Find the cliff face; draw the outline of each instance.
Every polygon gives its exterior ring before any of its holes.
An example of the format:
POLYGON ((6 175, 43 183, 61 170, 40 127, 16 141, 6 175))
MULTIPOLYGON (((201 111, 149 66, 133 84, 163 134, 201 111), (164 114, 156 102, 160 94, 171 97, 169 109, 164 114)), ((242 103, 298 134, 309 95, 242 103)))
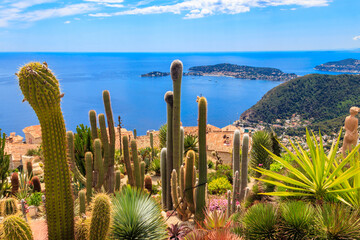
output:
POLYGON ((289 118, 294 114, 298 114, 303 118, 308 120, 313 118, 312 122, 321 126, 325 126, 329 124, 340 127, 343 123, 343 117, 347 115, 351 106, 360 106, 360 76, 356 75, 333 75, 312 74, 294 79, 278 86, 266 93, 260 101, 241 115, 240 119, 247 120, 251 122, 257 122, 262 121, 268 123, 274 123, 278 119, 284 119, 289 118))

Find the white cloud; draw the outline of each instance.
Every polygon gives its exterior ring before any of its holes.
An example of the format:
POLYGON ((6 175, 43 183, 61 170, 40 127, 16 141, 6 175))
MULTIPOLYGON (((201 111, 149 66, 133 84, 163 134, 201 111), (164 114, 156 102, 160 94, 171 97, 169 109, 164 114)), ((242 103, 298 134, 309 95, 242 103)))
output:
POLYGON ((22 1, 18 1, 14 3, 11 4, 12 7, 17 8, 23 9, 37 5, 47 3, 55 2, 57 0, 24 0, 22 1))
POLYGON ((122 4, 114 4, 104 3, 103 5, 107 7, 119 8, 123 8, 125 6, 122 4))
POLYGON ((65 21, 64 24, 70 24, 72 22, 70 21, 65 21))
POLYGON ((107 4, 112 3, 121 3, 125 0, 83 0, 87 2, 103 3, 109 3, 107 4))
POLYGON ((353 37, 353 40, 360 40, 360 35, 358 36, 353 37))
MULTIPOLYGON (((282 6, 317 7, 326 6, 333 0, 184 0, 173 4, 163 5, 157 5, 140 8, 135 8, 119 12, 109 13, 102 13, 90 14, 90 16, 97 17, 107 17, 121 15, 156 14, 169 13, 178 14, 185 13, 184 19, 201 18, 207 16, 219 14, 237 14, 250 11, 252 7, 282 6)), ((101 2, 107 0, 86 0, 89 1, 94 1, 101 2)))

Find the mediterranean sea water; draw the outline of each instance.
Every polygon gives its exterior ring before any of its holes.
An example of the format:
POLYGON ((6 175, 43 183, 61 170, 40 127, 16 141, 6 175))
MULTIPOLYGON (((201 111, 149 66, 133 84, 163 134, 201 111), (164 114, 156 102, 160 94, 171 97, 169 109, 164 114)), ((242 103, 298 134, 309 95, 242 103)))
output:
MULTIPOLYGON (((14 74, 24 64, 31 61, 47 62, 60 81, 62 92, 66 94, 62 100, 62 108, 67 129, 75 131, 77 125, 82 123, 89 126, 88 111, 94 109, 98 113, 105 112, 102 100, 102 91, 106 89, 110 91, 114 116, 116 121, 119 114, 123 120, 124 127, 129 130, 136 128, 139 134, 144 135, 148 129, 158 129, 166 120, 166 105, 164 101, 165 92, 172 89, 172 82, 171 77, 143 78, 139 75, 153 71, 169 71, 172 60, 179 59, 184 63, 184 71, 193 66, 227 63, 263 67, 271 67, 278 68, 287 73, 294 73, 301 75, 318 72, 313 69, 316 65, 330 61, 335 61, 347 58, 360 58, 360 51, 323 51, 301 52, 253 52, 231 53, 0 53, 0 127, 5 133, 15 132, 23 136, 22 129, 28 126, 38 124, 37 117, 27 102, 22 102, 23 97, 19 88, 17 79, 14 74)), ((188 76, 183 77, 182 88, 181 117, 184 126, 197 126, 197 108, 196 97, 202 95, 208 99, 208 123, 219 127, 223 127, 233 122, 239 118, 240 114, 256 103, 268 91, 282 83, 273 81, 236 79, 229 77, 188 76)))

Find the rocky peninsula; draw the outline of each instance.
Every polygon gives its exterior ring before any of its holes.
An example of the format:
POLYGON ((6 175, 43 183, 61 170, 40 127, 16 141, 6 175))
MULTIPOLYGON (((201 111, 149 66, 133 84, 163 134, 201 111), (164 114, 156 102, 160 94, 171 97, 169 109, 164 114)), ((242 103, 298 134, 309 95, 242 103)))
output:
MULTIPOLYGON (((220 64, 201 66, 196 66, 189 68, 189 72, 182 74, 185 76, 221 76, 232 77, 242 79, 260 80, 281 81, 287 81, 299 77, 293 73, 285 73, 280 70, 275 68, 263 67, 256 67, 240 65, 225 63, 220 64)), ((167 76, 171 73, 167 72, 163 72, 156 71, 145 74, 142 74, 141 77, 158 77, 167 76)))
POLYGON ((315 70, 331 72, 335 72, 352 73, 360 73, 360 60, 350 58, 348 59, 344 59, 344 60, 328 62, 317 66, 314 68, 315 70))

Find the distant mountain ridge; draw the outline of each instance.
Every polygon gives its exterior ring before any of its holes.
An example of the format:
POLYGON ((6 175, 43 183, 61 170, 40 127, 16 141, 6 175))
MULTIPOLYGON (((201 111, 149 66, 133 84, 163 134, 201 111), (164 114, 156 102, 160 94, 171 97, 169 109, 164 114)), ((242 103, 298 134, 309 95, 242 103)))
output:
MULTIPOLYGON (((224 76, 237 78, 242 79, 260 80, 281 81, 287 81, 299 77, 293 73, 285 73, 280 70, 275 68, 265 67, 255 67, 240 65, 225 63, 220 64, 201 66, 196 66, 189 68, 189 72, 183 74, 186 76, 224 76)), ((143 77, 158 77, 167 76, 171 73, 165 72, 154 71, 149 73, 140 75, 143 77)))
POLYGON ((309 120, 313 118, 313 127, 328 130, 339 130, 343 123, 345 116, 349 114, 349 110, 351 106, 360 106, 360 76, 348 74, 337 75, 315 74, 310 74, 284 83, 274 88, 264 95, 260 101, 241 115, 240 119, 252 122, 258 122, 262 121, 266 123, 275 123, 277 119, 285 119, 289 118, 294 114, 298 114, 303 118, 309 120))
POLYGON ((328 62, 317 66, 314 68, 315 70, 333 72, 337 72, 356 73, 360 73, 360 60, 350 58, 342 60, 338 61, 336 61, 328 62))

